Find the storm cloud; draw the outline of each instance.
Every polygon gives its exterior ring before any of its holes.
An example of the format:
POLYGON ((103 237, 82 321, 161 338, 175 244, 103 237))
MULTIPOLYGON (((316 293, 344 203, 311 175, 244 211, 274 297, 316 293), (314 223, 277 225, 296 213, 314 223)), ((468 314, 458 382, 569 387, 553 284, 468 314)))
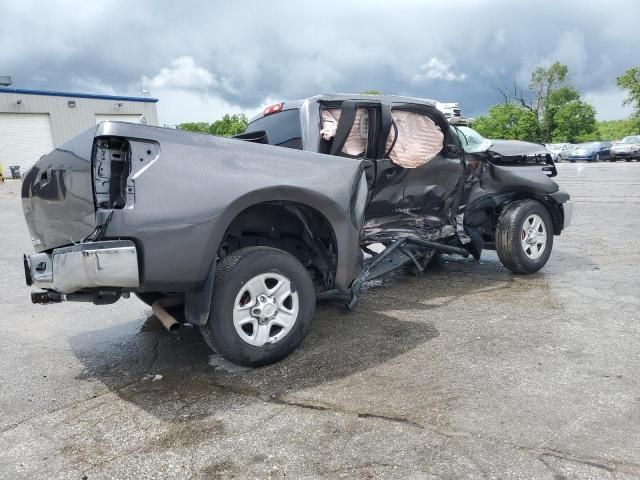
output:
POLYGON ((12 75, 16 88, 27 88, 139 95, 144 91, 157 98, 161 124, 173 124, 188 121, 211 121, 225 112, 255 112, 270 102, 329 92, 358 92, 367 89, 461 103, 464 113, 474 117, 502 99, 494 87, 526 86, 532 68, 558 60, 569 65, 570 80, 597 109, 601 118, 623 118, 629 112, 620 105, 625 95, 615 85, 615 78, 630 67, 640 64, 640 3, 635 0, 562 2, 554 1, 461 0, 456 2, 398 1, 351 2, 328 0, 313 3, 300 1, 188 2, 153 1, 43 2, 21 0, 0 3, 0 75, 12 75))

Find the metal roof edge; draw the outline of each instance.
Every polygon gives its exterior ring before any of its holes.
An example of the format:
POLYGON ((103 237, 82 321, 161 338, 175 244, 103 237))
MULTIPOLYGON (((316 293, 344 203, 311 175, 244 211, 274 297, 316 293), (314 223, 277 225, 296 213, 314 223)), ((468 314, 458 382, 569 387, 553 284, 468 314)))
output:
POLYGON ((145 97, 135 97, 111 95, 105 95, 84 93, 64 92, 59 91, 39 90, 22 89, 12 88, 0 88, 0 93, 9 93, 16 94, 35 95, 54 96, 61 97, 84 98, 90 99, 127 101, 151 103, 157 103, 160 99, 145 97))

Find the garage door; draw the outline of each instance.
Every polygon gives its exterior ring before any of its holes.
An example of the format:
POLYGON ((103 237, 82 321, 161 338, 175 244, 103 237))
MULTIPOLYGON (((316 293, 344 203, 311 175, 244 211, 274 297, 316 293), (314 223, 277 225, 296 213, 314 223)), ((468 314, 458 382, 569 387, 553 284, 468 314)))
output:
POLYGON ((128 114, 96 114, 95 116, 96 120, 96 124, 106 121, 116 121, 134 123, 141 123, 142 115, 138 114, 134 115, 128 114))
POLYGON ((10 175, 9 166, 18 165, 23 175, 41 156, 53 150, 53 144, 49 114, 34 114, 0 113, 0 161, 3 165, 5 177, 10 175))

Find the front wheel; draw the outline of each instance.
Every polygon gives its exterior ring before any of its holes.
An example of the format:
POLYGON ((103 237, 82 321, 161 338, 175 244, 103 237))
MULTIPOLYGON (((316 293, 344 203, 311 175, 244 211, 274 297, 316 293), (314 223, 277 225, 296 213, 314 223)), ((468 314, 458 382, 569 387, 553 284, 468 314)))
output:
POLYGON ((503 265, 514 273, 533 273, 541 269, 549 259, 553 245, 553 227, 550 215, 545 207, 540 203, 534 200, 523 200, 513 202, 507 206, 499 217, 496 232, 496 249, 500 260, 503 265))
POLYGON ((221 260, 216 269, 212 304, 208 321, 201 329, 204 339, 209 346, 229 360, 237 364, 254 367, 270 364, 283 359, 299 346, 309 329, 315 309, 315 289, 308 271, 295 257, 284 251, 268 247, 251 247, 238 250, 221 260))
POLYGON ((600 154, 598 154, 600 153, 596 154, 595 161, 598 162, 601 160, 600 154))

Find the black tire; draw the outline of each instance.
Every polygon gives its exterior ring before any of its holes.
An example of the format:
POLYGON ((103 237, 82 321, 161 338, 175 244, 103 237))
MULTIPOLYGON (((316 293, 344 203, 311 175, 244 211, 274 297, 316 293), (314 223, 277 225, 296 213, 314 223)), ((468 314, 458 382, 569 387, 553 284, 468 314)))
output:
POLYGON ((570 159, 571 164, 572 163, 575 163, 576 161, 577 160, 570 159))
POLYGON ((496 230, 496 249, 500 260, 503 265, 514 273, 533 273, 541 269, 547 262, 551 253, 553 245, 553 225, 548 211, 542 204, 534 200, 522 200, 511 203, 504 209, 499 218, 496 230), (542 220, 547 235, 545 249, 540 257, 536 259, 529 258, 521 244, 521 234, 525 220, 532 214, 537 214, 542 220))
POLYGON ((249 247, 234 252, 220 261, 216 268, 212 303, 208 322, 200 328, 206 343, 225 358, 239 365, 255 367, 271 364, 285 358, 298 347, 308 332, 315 311, 315 288, 308 271, 293 255, 278 249, 267 247, 249 247), (259 347, 245 342, 237 332, 233 323, 234 302, 243 285, 253 278, 264 273, 277 273, 288 278, 298 294, 299 305, 297 318, 290 331, 275 343, 268 343, 259 347))
POLYGON ((556 161, 557 163, 562 162, 562 156, 560 155, 558 155, 556 159, 556 161))

